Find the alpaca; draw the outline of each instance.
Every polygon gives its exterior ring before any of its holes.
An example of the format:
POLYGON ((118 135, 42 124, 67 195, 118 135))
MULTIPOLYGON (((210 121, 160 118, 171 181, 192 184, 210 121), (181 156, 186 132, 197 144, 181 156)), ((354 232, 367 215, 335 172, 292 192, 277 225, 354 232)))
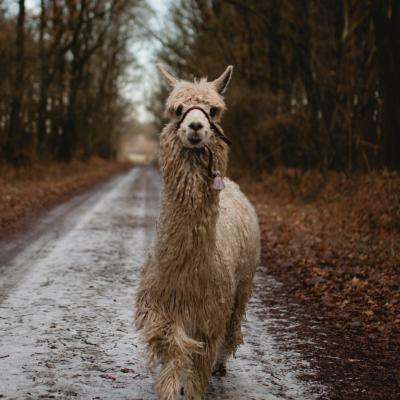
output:
POLYGON ((199 400, 206 391, 211 374, 225 375, 227 360, 242 342, 241 324, 252 289, 252 278, 259 262, 260 248, 260 236, 258 220, 254 209, 237 185, 225 177, 227 165, 229 141, 218 124, 225 107, 223 95, 231 78, 233 67, 229 66, 219 78, 210 82, 205 79, 192 82, 178 80, 158 64, 159 72, 172 89, 166 104, 166 114, 172 119, 161 132, 160 143, 160 169, 164 184, 160 212, 155 239, 149 255, 143 267, 136 298, 135 324, 142 332, 149 354, 150 366, 161 368, 155 386, 161 400, 176 400, 183 391, 186 399, 199 400))

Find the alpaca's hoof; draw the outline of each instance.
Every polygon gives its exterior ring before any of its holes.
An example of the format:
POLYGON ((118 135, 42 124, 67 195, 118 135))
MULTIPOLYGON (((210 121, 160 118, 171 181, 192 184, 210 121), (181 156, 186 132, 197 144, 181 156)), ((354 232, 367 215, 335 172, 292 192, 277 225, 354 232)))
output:
POLYGON ((226 376, 227 370, 226 371, 226 366, 222 364, 218 364, 214 370, 212 374, 213 376, 222 377, 226 376))
POLYGON ((180 395, 183 396, 184 396, 184 387, 181 387, 180 391, 180 395))

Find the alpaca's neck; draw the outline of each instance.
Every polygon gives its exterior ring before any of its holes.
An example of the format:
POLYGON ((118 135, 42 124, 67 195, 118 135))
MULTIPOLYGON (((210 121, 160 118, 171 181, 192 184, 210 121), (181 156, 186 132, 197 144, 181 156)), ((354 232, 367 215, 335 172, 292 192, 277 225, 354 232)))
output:
MULTIPOLYGON (((161 138, 160 149, 160 167, 164 182, 164 190, 161 207, 161 211, 157 233, 156 255, 161 269, 184 273, 186 269, 194 270, 201 270, 202 265, 208 264, 207 259, 213 256, 216 237, 215 233, 219 209, 219 193, 210 189, 210 179, 207 174, 207 155, 202 153, 196 154, 191 150, 183 149, 175 135, 168 135, 164 132, 161 138)), ((226 165, 226 149, 217 142, 214 151, 215 168, 220 169, 224 174, 226 165)))
POLYGON ((196 190, 190 191, 195 186, 203 186, 193 181, 191 187, 186 193, 179 193, 167 187, 165 187, 162 199, 160 216, 158 228, 158 235, 157 246, 159 257, 163 260, 171 260, 166 263, 170 266, 173 264, 175 268, 184 268, 188 262, 196 264, 196 260, 203 260, 207 252, 212 251, 215 246, 215 236, 216 224, 218 216, 218 195, 215 193, 211 193, 205 196, 199 196, 196 190))

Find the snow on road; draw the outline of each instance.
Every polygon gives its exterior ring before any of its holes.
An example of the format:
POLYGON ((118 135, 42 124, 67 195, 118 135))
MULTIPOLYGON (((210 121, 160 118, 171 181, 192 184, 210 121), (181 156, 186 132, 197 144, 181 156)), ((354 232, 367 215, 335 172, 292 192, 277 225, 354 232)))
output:
MULTIPOLYGON (((145 356, 139 336, 132 326, 134 292, 138 271, 150 245, 157 215, 161 182, 156 170, 150 166, 136 168, 111 180, 51 211, 21 238, 11 243, 2 243, 0 249, 0 398, 11 399, 111 399, 148 400, 156 398, 152 386, 153 378, 145 366, 145 356)), ((231 400, 308 399, 320 398, 323 388, 309 380, 307 384, 301 381, 300 374, 313 375, 313 371, 298 352, 280 349, 279 340, 296 341, 293 322, 276 319, 262 300, 262 293, 276 283, 262 267, 257 274, 255 283, 256 289, 248 311, 248 317, 244 327, 245 343, 230 363, 227 378, 212 378, 207 399, 231 400)))

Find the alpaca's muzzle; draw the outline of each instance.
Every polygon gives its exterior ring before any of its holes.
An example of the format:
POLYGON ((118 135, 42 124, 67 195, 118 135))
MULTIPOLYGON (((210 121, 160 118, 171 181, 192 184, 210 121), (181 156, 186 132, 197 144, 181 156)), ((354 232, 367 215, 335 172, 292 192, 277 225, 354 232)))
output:
MULTIPOLYGON (((190 112, 194 110, 198 110, 202 112, 207 119, 211 129, 214 133, 216 137, 222 140, 230 146, 233 144, 230 139, 223 134, 222 128, 218 126, 215 122, 213 122, 207 112, 202 108, 198 106, 192 106, 186 110, 183 114, 181 118, 177 123, 175 130, 177 132, 180 128, 182 123, 190 112)), ((213 154, 211 149, 204 143, 204 149, 206 149, 208 153, 208 163, 207 167, 208 175, 212 180, 212 183, 210 187, 213 190, 220 191, 224 189, 225 187, 223 180, 221 176, 220 171, 213 171, 213 154)), ((195 146, 201 142, 201 138, 198 137, 197 132, 204 127, 200 122, 193 122, 188 125, 192 129, 193 133, 192 135, 188 137, 188 141, 195 146)))

